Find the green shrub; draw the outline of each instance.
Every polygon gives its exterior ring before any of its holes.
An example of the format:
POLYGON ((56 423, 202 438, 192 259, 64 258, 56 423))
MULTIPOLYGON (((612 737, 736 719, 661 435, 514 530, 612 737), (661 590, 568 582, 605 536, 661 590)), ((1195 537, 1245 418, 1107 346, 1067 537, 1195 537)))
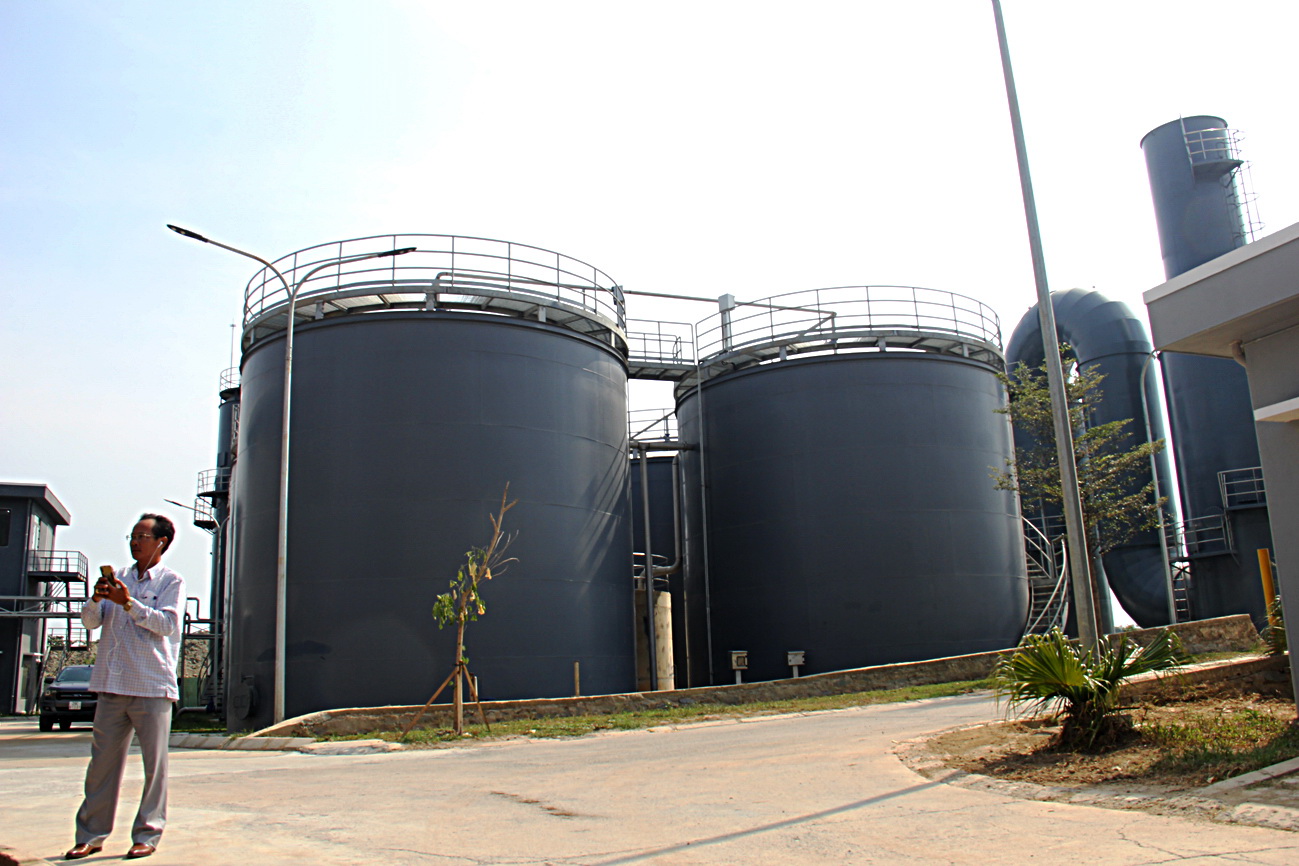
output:
POLYGON ((1058 744, 1061 748, 1079 750, 1102 748, 1118 742, 1131 727, 1131 721, 1120 713, 1119 688, 1125 680, 1143 673, 1171 670, 1183 664, 1186 658, 1179 639, 1169 630, 1158 631, 1148 645, 1139 646, 1123 635, 1113 644, 1104 644, 1098 653, 1084 651, 1057 628, 1048 635, 1027 635, 1014 653, 1001 659, 992 673, 998 698, 1006 697, 1012 709, 1025 707, 1034 712, 1045 712, 1058 704, 1062 704, 1063 722, 1058 744))

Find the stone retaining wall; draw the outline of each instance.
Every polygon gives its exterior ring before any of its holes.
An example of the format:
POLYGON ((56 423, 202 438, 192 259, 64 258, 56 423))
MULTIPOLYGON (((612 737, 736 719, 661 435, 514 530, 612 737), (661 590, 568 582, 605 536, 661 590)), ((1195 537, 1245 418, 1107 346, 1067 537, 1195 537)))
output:
MULTIPOLYGON (((512 701, 484 702, 481 706, 489 722, 528 718, 610 714, 704 703, 741 704, 899 688, 986 678, 999 657, 1010 650, 976 654, 863 668, 770 681, 654 692, 512 701)), ((342 735, 403 729, 420 709, 417 705, 327 710, 298 717, 252 734, 263 737, 342 735)), ((1247 614, 1180 624, 1173 627, 1189 652, 1251 651, 1260 641, 1247 614)), ((422 715, 421 726, 450 727, 453 711, 450 704, 435 704, 422 715)), ((1139 641, 1158 629, 1127 631, 1130 638, 1139 641)), ((471 704, 465 707, 466 721, 478 721, 478 708, 471 704)))
POLYGON ((1218 664, 1209 664, 1171 673, 1147 675, 1125 682, 1120 691, 1120 700, 1125 703, 1140 699, 1164 695, 1196 685, 1221 684, 1242 692, 1263 694, 1293 700, 1294 696, 1290 675, 1290 659, 1288 655, 1233 660, 1218 664))

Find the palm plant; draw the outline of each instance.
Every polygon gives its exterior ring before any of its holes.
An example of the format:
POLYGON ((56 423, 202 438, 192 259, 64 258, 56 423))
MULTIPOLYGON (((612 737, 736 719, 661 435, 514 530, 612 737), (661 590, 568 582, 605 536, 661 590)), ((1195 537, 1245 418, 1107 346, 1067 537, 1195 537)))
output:
POLYGON ((1280 598, 1278 595, 1268 607, 1268 613, 1269 625, 1262 630, 1261 635, 1266 650, 1269 655, 1277 656, 1285 654, 1288 650, 1287 637, 1284 620, 1284 614, 1280 598))
POLYGON ((1116 742, 1124 732, 1131 729, 1131 721, 1120 713, 1119 690, 1124 681, 1139 674, 1171 670, 1185 663, 1186 658, 1179 639, 1170 631, 1161 629, 1145 647, 1134 643, 1124 634, 1116 643, 1103 645, 1098 652, 1084 651, 1057 628, 1045 635, 1028 635, 1012 654, 1001 659, 993 671, 994 688, 999 698, 1006 697, 1012 709, 1026 707, 1033 713, 1045 712, 1057 704, 1062 704, 1063 724, 1057 744, 1064 749, 1086 750, 1116 742))

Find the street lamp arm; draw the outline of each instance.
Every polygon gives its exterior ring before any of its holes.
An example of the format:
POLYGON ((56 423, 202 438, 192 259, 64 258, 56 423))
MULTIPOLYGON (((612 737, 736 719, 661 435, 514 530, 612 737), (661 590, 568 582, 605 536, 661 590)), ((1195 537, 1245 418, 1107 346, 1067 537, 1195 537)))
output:
POLYGON ((185 237, 213 245, 251 259, 260 263, 271 270, 277 276, 287 292, 291 291, 289 285, 281 272, 270 262, 252 253, 208 238, 196 232, 171 224, 166 224, 167 228, 185 237))

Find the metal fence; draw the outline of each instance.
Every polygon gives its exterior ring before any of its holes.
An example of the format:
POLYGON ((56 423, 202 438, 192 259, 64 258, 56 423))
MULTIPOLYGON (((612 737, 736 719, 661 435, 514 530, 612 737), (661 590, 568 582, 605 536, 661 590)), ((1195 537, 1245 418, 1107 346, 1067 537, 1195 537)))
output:
POLYGON ((83 579, 89 575, 88 559, 82 552, 66 550, 29 550, 27 556, 27 573, 67 575, 74 575, 83 579))
POLYGON ((629 358, 632 362, 645 362, 655 364, 690 365, 695 362, 692 327, 686 323, 638 319, 628 319, 627 324, 627 335, 629 358))
POLYGON ((660 441, 676 441, 678 437, 677 417, 674 411, 669 409, 638 409, 628 411, 630 440, 645 442, 660 441))
MULTIPOLYGON (((578 259, 530 245, 478 237, 424 234, 389 234, 350 239, 308 247, 273 262, 291 287, 306 278, 298 295, 298 308, 317 306, 319 313, 401 308, 437 309, 439 305, 491 309, 482 299, 515 300, 572 311, 622 333, 625 329, 625 304, 621 288, 604 272, 578 259), (415 246, 416 251, 402 256, 341 263, 343 257, 415 246), (319 265, 328 265, 308 278, 307 274, 319 265)), ((287 306, 288 289, 269 268, 262 268, 247 284, 244 309, 244 339, 247 346, 253 326, 267 327, 287 306)))
POLYGON ((787 293, 757 302, 738 302, 734 309, 716 314, 700 322, 698 336, 700 357, 705 358, 753 345, 792 340, 829 345, 848 335, 897 331, 939 334, 1001 348, 1001 336, 998 318, 990 307, 974 299, 940 290, 901 286, 843 286, 787 293))
POLYGON ((1223 508, 1229 508, 1266 505, 1266 491, 1261 467, 1249 467, 1241 469, 1225 470, 1218 473, 1218 480, 1223 508))

